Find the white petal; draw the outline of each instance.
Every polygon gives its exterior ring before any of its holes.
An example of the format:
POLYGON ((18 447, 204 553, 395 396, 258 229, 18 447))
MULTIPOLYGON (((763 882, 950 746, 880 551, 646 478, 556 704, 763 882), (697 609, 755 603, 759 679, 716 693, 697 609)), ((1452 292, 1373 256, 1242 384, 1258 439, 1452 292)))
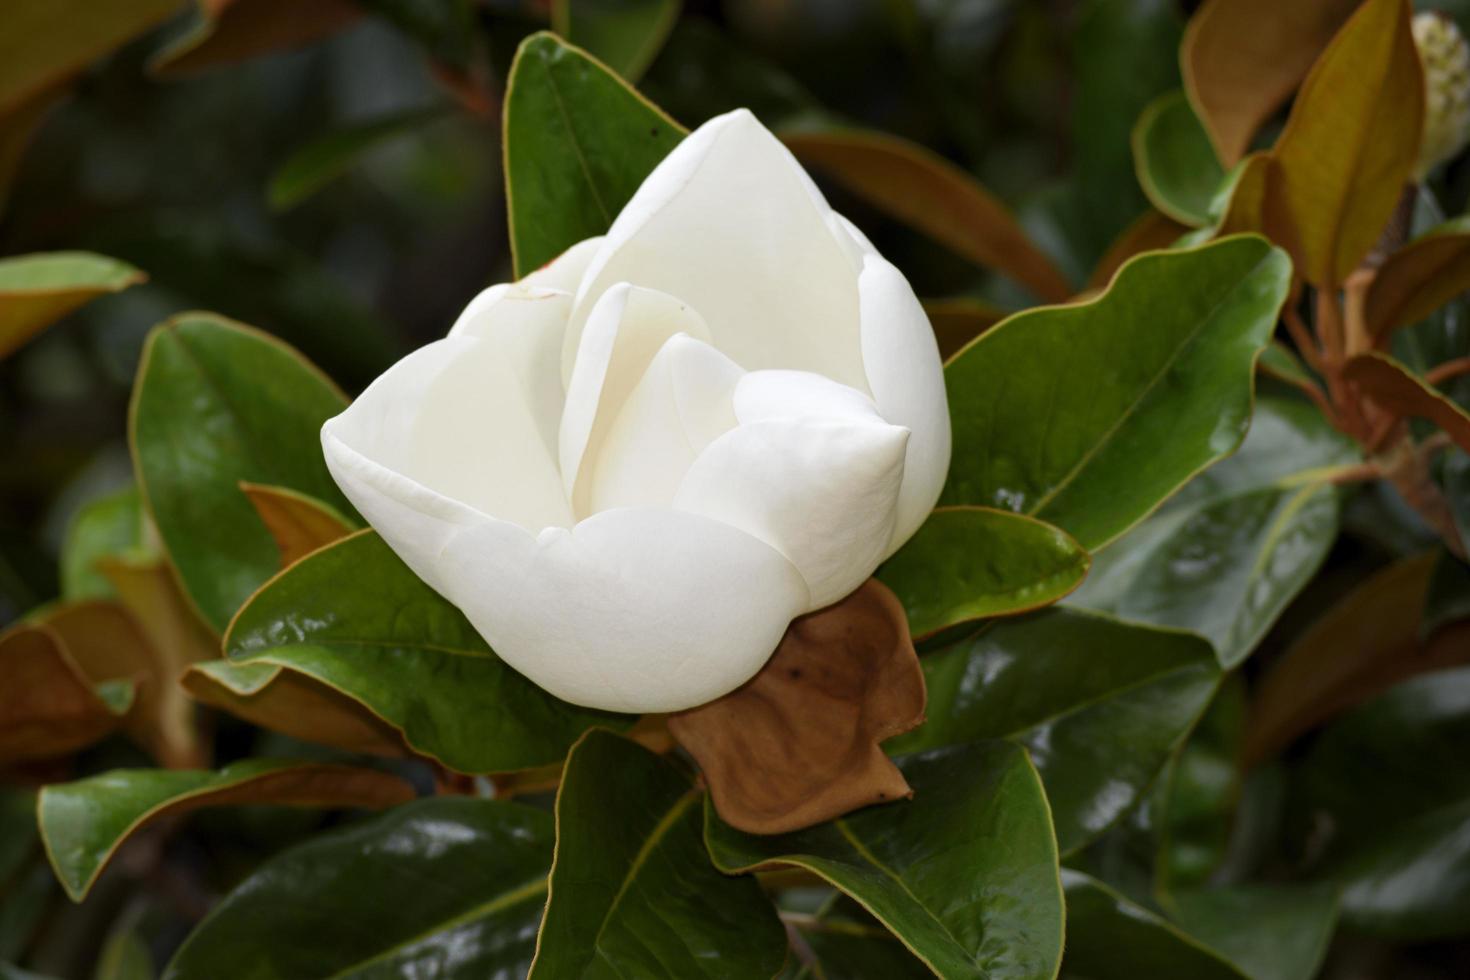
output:
POLYGON ((708 322, 715 345, 746 369, 791 368, 817 372, 866 391, 858 329, 857 273, 844 247, 827 223, 830 209, 793 156, 748 111, 740 110, 711 120, 684 140, 649 176, 614 223, 583 278, 563 352, 563 375, 567 377, 582 327, 602 290, 622 280, 676 295, 701 312, 708 322))
POLYGON ((869 386, 878 410, 887 421, 910 429, 896 524, 886 557, 907 541, 933 510, 947 476, 951 453, 951 431, 941 360, 931 323, 905 277, 893 265, 879 255, 861 232, 839 215, 834 215, 837 225, 864 254, 859 282, 863 357, 869 386))
POLYGON ((675 496, 674 507, 727 522, 770 544, 798 568, 810 592, 812 610, 843 598, 870 576, 887 551, 895 518, 908 430, 885 422, 862 393, 847 391, 826 378, 793 372, 761 372, 748 375, 736 386, 735 409, 741 425, 716 439, 694 462, 675 496), (796 405, 810 414, 800 417, 783 413, 782 405, 796 405))
POLYGON ((429 585, 462 610, 502 660, 557 697, 588 707, 635 713, 677 711, 717 698, 746 682, 770 657, 791 619, 808 607, 808 595, 800 575, 779 553, 743 532, 712 520, 671 510, 623 509, 601 513, 571 528, 547 528, 537 536, 514 524, 491 518, 381 466, 325 433, 329 465, 347 495, 393 549, 429 585))
POLYGON ((565 494, 578 514, 588 514, 586 481, 578 482, 585 461, 594 455, 623 405, 664 343, 675 334, 685 333, 697 339, 708 340, 708 330, 700 316, 677 298, 653 290, 634 287, 624 283, 610 287, 596 303, 581 339, 574 369, 568 383, 560 425, 558 456, 565 494))
POLYGON ((588 266, 597 253, 603 241, 603 236, 596 236, 575 244, 549 263, 523 277, 520 282, 524 286, 557 289, 575 295, 588 266))
MULTIPOLYGON (((351 499, 348 480, 361 476, 352 455, 360 457, 466 507, 532 529, 573 523, 555 458, 557 399, 548 396, 547 385, 555 385, 555 354, 560 333, 549 319, 541 331, 530 325, 507 339, 494 334, 482 337, 460 335, 429 344, 396 363, 343 412, 323 425, 323 442, 328 464, 351 499)), ((379 526, 378 520, 364 509, 370 523, 379 526)))
POLYGON ((698 454, 719 436, 736 425, 732 394, 744 371, 710 345, 678 333, 664 344, 610 426, 587 471, 590 510, 594 513, 616 507, 671 505, 681 480, 698 454))
POLYGON ((621 509, 597 514, 570 530, 550 529, 533 539, 518 528, 496 522, 460 530, 452 537, 441 558, 442 575, 452 584, 448 597, 460 607, 501 658, 555 696, 585 706, 634 713, 677 711, 713 700, 743 684, 767 661, 792 618, 807 606, 806 589, 793 567, 773 549, 733 528, 708 519, 666 510, 621 509))

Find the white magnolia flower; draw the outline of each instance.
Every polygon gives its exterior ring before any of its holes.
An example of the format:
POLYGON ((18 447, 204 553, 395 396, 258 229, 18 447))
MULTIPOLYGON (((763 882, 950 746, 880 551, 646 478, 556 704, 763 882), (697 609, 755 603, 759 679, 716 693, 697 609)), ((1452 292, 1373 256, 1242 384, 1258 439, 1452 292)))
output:
POLYGON ((950 430, 938 351, 929 323, 907 281, 850 222, 833 212, 795 159, 748 111, 714 118, 689 136, 652 172, 604 237, 586 240, 518 283, 493 286, 472 301, 447 336, 402 359, 321 430, 326 460, 341 489, 411 568, 464 613, 502 659, 546 690, 576 704, 627 712, 668 712, 710 701, 741 685, 764 665, 792 618, 844 598, 916 530, 938 498, 950 455, 950 430))

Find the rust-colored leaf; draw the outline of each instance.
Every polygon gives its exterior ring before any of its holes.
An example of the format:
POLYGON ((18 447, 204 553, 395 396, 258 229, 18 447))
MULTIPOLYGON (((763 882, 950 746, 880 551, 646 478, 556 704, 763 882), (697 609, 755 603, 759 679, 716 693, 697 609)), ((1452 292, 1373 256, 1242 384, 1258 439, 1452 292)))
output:
POLYGON ((0 750, 0 760, 7 764, 66 755, 101 739, 121 725, 130 702, 109 704, 76 662, 68 654, 60 638, 46 626, 20 625, 0 636, 0 750))
POLYGON ((905 798, 912 794, 901 774, 879 747, 879 743, 923 722, 926 688, 901 604, 891 590, 871 579, 842 602, 795 620, 766 666, 748 683, 717 701, 670 716, 669 730, 702 766, 717 813, 730 825, 751 833, 781 833, 809 826, 867 805, 905 798))
POLYGON ((149 71, 158 76, 172 78, 185 77, 279 51, 301 47, 334 34, 362 16, 361 8, 346 0, 201 0, 197 27, 161 52, 149 63, 149 71))
POLYGON ((1418 156, 1424 109, 1423 75, 1410 27, 1411 10, 1408 0, 1365 0, 1323 52, 1302 86, 1285 129, 1271 153, 1279 166, 1280 195, 1271 194, 1273 209, 1279 202, 1280 220, 1291 224, 1296 271, 1315 286, 1329 288, 1340 285, 1379 239, 1413 173, 1418 156))
POLYGON ((1140 253, 1169 247, 1188 231, 1187 227, 1159 212, 1151 209, 1143 214, 1125 229, 1109 247, 1093 270, 1086 286, 1087 290, 1099 290, 1106 287, 1118 269, 1129 259, 1140 253))
POLYGON ((1365 322, 1370 335, 1380 338, 1399 328, 1418 322, 1470 287, 1470 219, 1462 217, 1429 231, 1392 254, 1377 272, 1367 292, 1365 303, 1365 322))
POLYGON ((1181 67, 1188 96, 1208 132, 1221 161, 1228 169, 1245 155, 1257 130, 1292 94, 1320 53, 1359 3, 1354 0, 1207 0, 1191 19, 1181 44, 1181 67))
POLYGON ((179 751, 181 761, 192 759, 191 765, 200 762, 196 707, 178 681, 190 664, 219 657, 218 640, 206 627, 181 590, 165 559, 156 555, 109 555, 96 561, 96 567, 112 585, 122 605, 144 633, 154 659, 159 691, 157 710, 158 725, 174 751, 179 751))
POLYGON ((255 508, 281 553, 283 569, 313 551, 345 536, 353 530, 343 517, 327 505, 308 496, 288 488, 241 481, 240 486, 255 508))
POLYGON ((1371 352, 1353 356, 1344 364, 1343 375, 1347 381, 1354 384, 1383 410, 1395 416, 1423 418, 1439 426, 1461 447, 1470 452, 1470 416, 1454 402, 1414 375, 1400 363, 1380 352, 1371 352))
POLYGON ((266 728, 305 741, 354 752, 389 757, 413 757, 399 731, 375 716, 365 706, 298 672, 273 664, 236 664, 226 660, 215 660, 190 666, 179 683, 196 700, 266 728))
POLYGON ((952 299, 925 300, 923 305, 934 330, 941 358, 946 360, 984 332, 1010 315, 1007 311, 976 299, 958 298, 952 299))
POLYGON ((1031 240, 1005 206, 966 172, 929 150, 894 136, 875 132, 842 130, 836 131, 783 133, 782 140, 803 163, 810 166, 895 218, 906 223, 982 267, 1001 272, 1031 290, 1041 301, 1064 302, 1073 291, 1062 271, 1031 240))
POLYGON ((189 713, 181 712, 168 692, 176 680, 133 617, 120 604, 100 600, 89 600, 50 608, 39 621, 59 637, 66 650, 93 684, 122 679, 137 686, 136 703, 125 726, 127 733, 163 765, 172 768, 187 768, 204 764, 203 752, 189 713))
POLYGON ((1470 661, 1470 621, 1454 622, 1439 629, 1426 639, 1420 637, 1422 614, 1436 558, 1432 553, 1400 561, 1380 571, 1355 589, 1297 640, 1263 678, 1257 691, 1243 754, 1246 764, 1255 764, 1273 755, 1301 734, 1411 676, 1470 661))
POLYGON ((128 264, 104 256, 79 252, 33 254, 0 259, 0 356, 4 356, 23 345, 43 329, 84 305, 106 294, 120 291, 145 280, 146 276, 128 264))

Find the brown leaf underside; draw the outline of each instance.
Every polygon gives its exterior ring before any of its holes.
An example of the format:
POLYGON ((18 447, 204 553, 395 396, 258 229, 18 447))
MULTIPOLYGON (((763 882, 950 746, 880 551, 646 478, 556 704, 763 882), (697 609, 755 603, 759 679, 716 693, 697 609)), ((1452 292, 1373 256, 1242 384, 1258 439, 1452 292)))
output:
POLYGON ((6 678, 0 685, 0 758, 6 763, 63 756, 93 742, 117 728, 123 720, 111 712, 97 694, 82 669, 69 657, 56 633, 43 627, 20 626, 0 637, 0 673, 6 678))
POLYGON ((795 620, 766 666, 744 686, 711 703, 669 716, 669 730, 703 769, 716 810, 727 823, 747 832, 773 834, 804 828, 864 806, 909 797, 913 792, 878 744, 923 722, 926 696, 923 677, 900 602, 888 588, 872 578, 842 602, 795 620))

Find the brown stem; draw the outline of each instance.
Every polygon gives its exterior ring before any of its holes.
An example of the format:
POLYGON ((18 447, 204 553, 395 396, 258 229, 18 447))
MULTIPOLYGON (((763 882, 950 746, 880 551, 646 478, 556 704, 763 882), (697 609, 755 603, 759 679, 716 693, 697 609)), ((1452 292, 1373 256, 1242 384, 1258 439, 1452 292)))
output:
POLYGON ((1320 373, 1324 370, 1320 348, 1302 319, 1294 304, 1289 302, 1283 311, 1283 319, 1295 345, 1303 359, 1315 370, 1320 373))
POLYGON ((1470 373, 1470 356, 1450 360, 1440 364, 1428 370, 1424 376, 1424 380, 1432 386, 1437 387, 1454 378, 1470 373))

